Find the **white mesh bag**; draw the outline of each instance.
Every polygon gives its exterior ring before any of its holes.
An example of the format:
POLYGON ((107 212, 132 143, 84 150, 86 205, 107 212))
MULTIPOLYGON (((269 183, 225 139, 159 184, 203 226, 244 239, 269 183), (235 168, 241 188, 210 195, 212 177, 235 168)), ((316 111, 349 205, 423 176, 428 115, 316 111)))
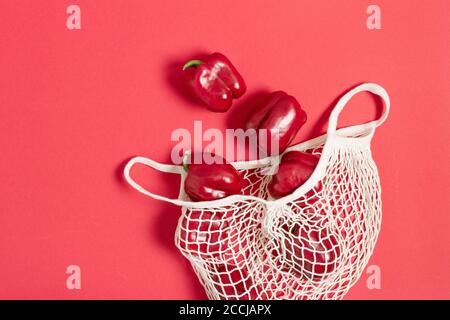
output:
POLYGON ((326 134, 288 148, 285 152, 296 150, 320 155, 320 159, 311 177, 290 195, 276 200, 270 199, 266 187, 271 177, 262 172, 278 164, 279 157, 270 157, 259 160, 231 163, 245 178, 246 186, 240 195, 235 195, 215 201, 191 202, 183 189, 186 173, 181 166, 161 164, 143 157, 134 158, 125 166, 124 174, 127 182, 138 191, 153 198, 181 206, 181 214, 175 236, 175 242, 180 251, 190 262, 210 299, 341 299, 361 275, 372 253, 379 233, 381 221, 381 190, 377 169, 371 155, 370 144, 376 128, 385 121, 389 111, 390 102, 386 91, 378 85, 367 83, 354 88, 341 98, 331 113, 326 134), (368 91, 381 97, 385 103, 384 113, 379 120, 336 130, 338 116, 351 97, 360 91, 368 91), (159 171, 181 175, 179 199, 171 199, 149 192, 134 181, 130 175, 131 167, 137 163, 149 166, 159 171))

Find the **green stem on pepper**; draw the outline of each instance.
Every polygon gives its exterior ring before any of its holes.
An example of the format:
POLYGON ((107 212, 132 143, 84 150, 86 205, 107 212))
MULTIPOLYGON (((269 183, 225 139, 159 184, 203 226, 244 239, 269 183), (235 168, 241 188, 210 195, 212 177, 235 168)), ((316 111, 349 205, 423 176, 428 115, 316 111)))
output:
POLYGON ((200 60, 191 60, 189 61, 184 65, 182 70, 184 71, 185 70, 192 67, 197 67, 199 65, 203 64, 204 62, 200 60))

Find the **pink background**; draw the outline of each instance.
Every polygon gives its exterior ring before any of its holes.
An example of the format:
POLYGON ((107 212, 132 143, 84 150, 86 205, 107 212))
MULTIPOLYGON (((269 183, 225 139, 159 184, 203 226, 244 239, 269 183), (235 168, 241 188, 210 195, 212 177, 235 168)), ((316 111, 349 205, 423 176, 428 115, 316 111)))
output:
MULTIPOLYGON (((373 142, 373 154, 379 168, 383 191, 383 226, 371 263, 380 266, 382 274, 382 290, 366 289, 366 273, 348 295, 347 299, 450 298, 450 272, 449 158, 450 46, 449 1, 236 1, 124 1, 2 1, 0 9, 0 298, 127 298, 205 299, 205 295, 188 264, 173 245, 173 236, 179 213, 176 207, 149 199, 132 190, 120 179, 123 162, 135 155, 143 155, 167 163, 171 148, 170 133, 177 128, 192 128, 194 120, 203 120, 205 128, 225 128, 235 123, 239 113, 261 91, 283 89, 296 96, 309 115, 309 121, 297 138, 298 142, 324 132, 330 105, 337 96, 356 84, 367 81, 379 83, 387 89, 392 101, 392 110, 387 122, 378 130, 373 142), (182 92, 178 78, 180 63, 196 54, 219 50, 230 57, 244 76, 250 89, 228 114, 214 114, 194 102, 182 92), (366 27, 366 7, 373 3, 380 5, 382 14, 382 30, 369 31, 366 27), (66 6, 77 3, 82 9, 82 29, 71 31, 66 28, 66 6), (80 265, 82 273, 82 290, 68 290, 65 285, 67 265, 80 265)), ((363 94, 356 97, 344 112, 341 126, 374 119, 377 113, 372 97, 363 94)), ((148 187, 162 194, 176 196, 178 184, 177 178, 145 170, 135 172, 148 187)))

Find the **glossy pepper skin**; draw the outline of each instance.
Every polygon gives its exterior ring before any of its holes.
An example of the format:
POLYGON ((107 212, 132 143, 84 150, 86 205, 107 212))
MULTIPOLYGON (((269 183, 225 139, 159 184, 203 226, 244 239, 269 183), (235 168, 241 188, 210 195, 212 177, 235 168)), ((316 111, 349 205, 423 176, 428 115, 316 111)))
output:
POLYGON ((246 267, 239 268, 233 265, 217 264, 215 266, 217 275, 213 275, 215 286, 220 295, 225 296, 231 300, 256 300, 258 296, 259 287, 253 283, 252 278, 249 274, 246 267))
MULTIPOLYGON (((188 172, 184 184, 184 190, 193 201, 207 201, 220 199, 235 194, 240 194, 244 184, 240 174, 231 164, 227 163, 223 160, 219 163, 207 164, 205 163, 184 165, 188 172)), ((215 159, 219 159, 216 155, 215 159)))
POLYGON ((319 160, 318 156, 298 151, 291 151, 283 155, 276 174, 272 178, 268 186, 268 190, 271 196, 276 199, 291 194, 296 189, 308 180, 315 168, 319 160))
POLYGON ((247 120, 246 125, 246 129, 254 129, 256 130, 267 129, 267 136, 266 143, 260 143, 260 148, 266 151, 266 155, 271 155, 281 153, 287 148, 307 119, 307 115, 295 98, 282 91, 277 91, 270 94, 254 111, 247 120), (272 150, 271 138, 278 142, 278 150, 272 150))
POLYGON ((292 265, 293 270, 309 279, 317 279, 331 273, 337 267, 340 254, 340 248, 336 237, 325 229, 320 230, 310 229, 306 227, 301 228, 299 225, 295 224, 291 229, 285 240, 286 258, 292 265))
POLYGON ((191 60, 184 65, 183 70, 187 83, 194 95, 202 102, 208 106, 212 111, 219 112, 225 112, 232 106, 232 100, 240 97, 246 92, 246 85, 242 77, 230 61, 230 60, 220 53, 214 53, 201 60, 191 60))
POLYGON ((218 213, 206 211, 192 211, 188 217, 183 217, 179 237, 179 246, 191 254, 199 255, 204 258, 220 256, 220 253, 228 249, 228 243, 227 238, 229 233, 224 230, 228 230, 228 222, 218 213))

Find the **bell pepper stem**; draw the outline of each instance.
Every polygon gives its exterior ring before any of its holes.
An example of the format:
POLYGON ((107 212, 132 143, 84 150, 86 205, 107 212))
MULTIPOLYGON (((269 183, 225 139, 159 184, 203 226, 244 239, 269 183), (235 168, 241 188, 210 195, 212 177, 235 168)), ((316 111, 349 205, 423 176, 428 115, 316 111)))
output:
POLYGON ((186 150, 183 156, 182 164, 183 162, 183 167, 186 172, 188 172, 189 166, 189 157, 191 156, 191 152, 190 150, 186 150))
POLYGON ((191 60, 189 61, 184 65, 182 70, 184 71, 185 70, 191 67, 197 67, 199 65, 203 64, 204 62, 200 60, 191 60))

